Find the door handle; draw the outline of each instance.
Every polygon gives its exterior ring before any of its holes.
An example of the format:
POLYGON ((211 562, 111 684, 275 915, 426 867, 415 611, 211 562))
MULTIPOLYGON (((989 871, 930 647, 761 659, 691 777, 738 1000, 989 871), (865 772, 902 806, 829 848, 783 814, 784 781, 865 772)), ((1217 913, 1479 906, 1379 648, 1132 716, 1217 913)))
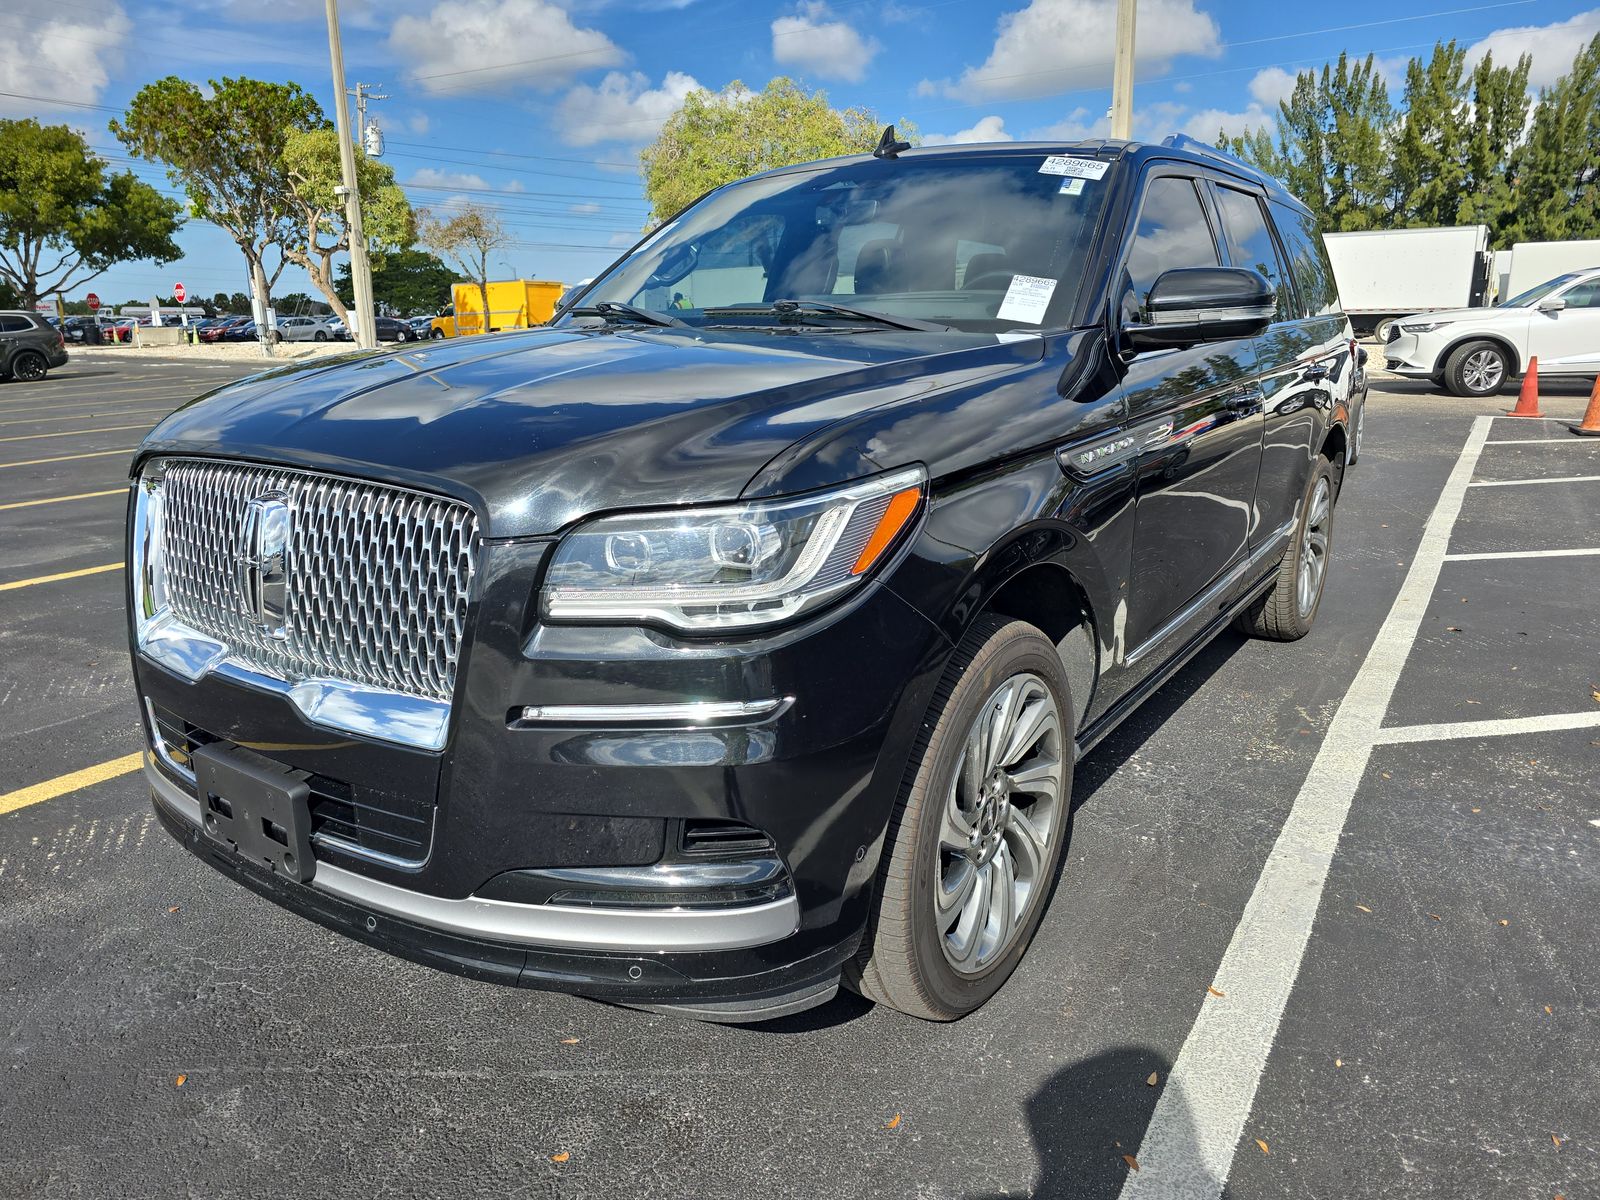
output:
POLYGON ((1233 393, 1226 397, 1224 401, 1225 407, 1232 411, 1250 411, 1257 407, 1264 398, 1262 393, 1254 388, 1233 393))
POLYGON ((1308 368, 1304 376, 1305 380, 1312 382, 1320 382, 1328 378, 1330 374, 1329 368, 1325 364, 1317 363, 1308 368))

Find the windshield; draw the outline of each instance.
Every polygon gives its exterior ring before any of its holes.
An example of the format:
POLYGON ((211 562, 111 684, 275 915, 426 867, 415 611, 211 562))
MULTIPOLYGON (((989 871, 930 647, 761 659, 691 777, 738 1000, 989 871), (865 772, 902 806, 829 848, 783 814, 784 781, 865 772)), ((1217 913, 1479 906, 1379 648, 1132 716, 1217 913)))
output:
POLYGON ((1498 307, 1527 307, 1536 303, 1545 296, 1579 277, 1575 272, 1559 276, 1532 288, 1512 298, 1499 303, 1498 307))
POLYGON ((721 188, 664 226, 589 288, 577 304, 580 312, 599 304, 627 304, 697 326, 805 324, 842 325, 857 331, 875 326, 813 309, 774 312, 769 306, 780 300, 833 305, 975 331, 1034 329, 1070 321, 1109 183, 1105 161, 1042 154, 872 160, 750 180, 721 188))

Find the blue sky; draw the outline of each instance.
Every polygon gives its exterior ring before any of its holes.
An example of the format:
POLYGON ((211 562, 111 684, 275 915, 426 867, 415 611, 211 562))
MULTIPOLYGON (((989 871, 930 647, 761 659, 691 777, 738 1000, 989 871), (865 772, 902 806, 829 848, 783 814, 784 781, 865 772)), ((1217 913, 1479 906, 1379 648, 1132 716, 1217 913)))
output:
MULTIPOLYGON (((416 205, 448 208, 466 198, 494 205, 518 240, 497 266, 506 274, 574 281, 596 273, 638 235, 647 212, 635 164, 637 153, 693 87, 719 88, 736 79, 756 88, 780 73, 826 89, 835 105, 868 105, 886 119, 912 119, 928 141, 1063 140, 1102 134, 1106 127, 1115 0, 448 0, 341 0, 347 80, 380 83, 391 98, 374 105, 392 165, 416 205)), ((1343 50, 1380 59, 1397 100, 1405 61, 1452 37, 1500 60, 1531 52, 1535 85, 1556 79, 1600 26, 1600 8, 1555 0, 1465 5, 1458 0, 1392 0, 1312 6, 1272 0, 1139 0, 1135 135, 1157 139, 1178 129, 1206 139, 1266 121, 1298 69, 1319 66, 1343 50)), ((30 115, 81 127, 112 162, 171 190, 160 168, 129 162, 104 125, 143 83, 168 72, 199 81, 229 73, 300 82, 332 111, 323 0, 8 0, 0 9, 0 116, 30 115)), ((220 230, 192 221, 178 237, 186 258, 173 265, 129 264, 92 284, 104 298, 119 302, 182 282, 196 295, 245 289, 243 258, 220 230)), ((304 275, 290 268, 277 291, 312 291, 304 275)))

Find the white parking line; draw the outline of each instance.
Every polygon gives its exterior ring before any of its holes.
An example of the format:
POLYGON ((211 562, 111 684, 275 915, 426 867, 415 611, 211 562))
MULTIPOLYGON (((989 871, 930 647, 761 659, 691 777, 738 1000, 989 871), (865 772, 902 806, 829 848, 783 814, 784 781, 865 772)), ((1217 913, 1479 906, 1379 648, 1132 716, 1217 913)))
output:
POLYGON ((1493 419, 1479 416, 1441 492, 1396 599, 1340 705, 1264 867, 1159 1100, 1138 1153, 1139 1171, 1129 1173, 1121 1193, 1123 1200, 1219 1200, 1308 941, 1335 850, 1400 675, 1431 598, 1448 549, 1448 541, 1493 419))
POLYGON ((1490 487, 1517 486, 1594 481, 1600 481, 1600 475, 1581 475, 1576 476, 1503 480, 1496 480, 1476 481, 1468 485, 1474 487, 1490 487))
POLYGON ((1494 719, 1381 728, 1376 736, 1378 744, 1388 745, 1512 735, 1600 726, 1600 709, 1586 712, 1551 714, 1531 717, 1494 719))
POLYGON ((1555 444, 1596 447, 1600 446, 1600 442, 1593 441, 1577 436, 1521 439, 1488 440, 1485 444, 1491 446, 1545 444, 1555 444))
POLYGON ((1469 561, 1484 561, 1488 560, 1575 557, 1600 555, 1600 548, 1571 548, 1550 550, 1464 553, 1449 554, 1444 557, 1446 562, 1469 561))

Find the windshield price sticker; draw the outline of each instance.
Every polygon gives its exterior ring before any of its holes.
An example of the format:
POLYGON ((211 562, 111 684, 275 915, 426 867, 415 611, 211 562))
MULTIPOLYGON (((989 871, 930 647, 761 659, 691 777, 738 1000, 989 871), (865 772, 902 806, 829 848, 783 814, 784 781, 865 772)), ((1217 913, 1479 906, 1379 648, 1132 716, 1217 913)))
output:
POLYGON ((1110 165, 1107 161, 1066 156, 1051 156, 1046 158, 1039 169, 1040 173, 1058 175, 1090 180, 1099 180, 1104 176, 1110 165))
POLYGON ((997 315, 998 319, 1021 321, 1034 324, 1041 323, 1058 281, 1052 278, 1014 275, 997 315))

